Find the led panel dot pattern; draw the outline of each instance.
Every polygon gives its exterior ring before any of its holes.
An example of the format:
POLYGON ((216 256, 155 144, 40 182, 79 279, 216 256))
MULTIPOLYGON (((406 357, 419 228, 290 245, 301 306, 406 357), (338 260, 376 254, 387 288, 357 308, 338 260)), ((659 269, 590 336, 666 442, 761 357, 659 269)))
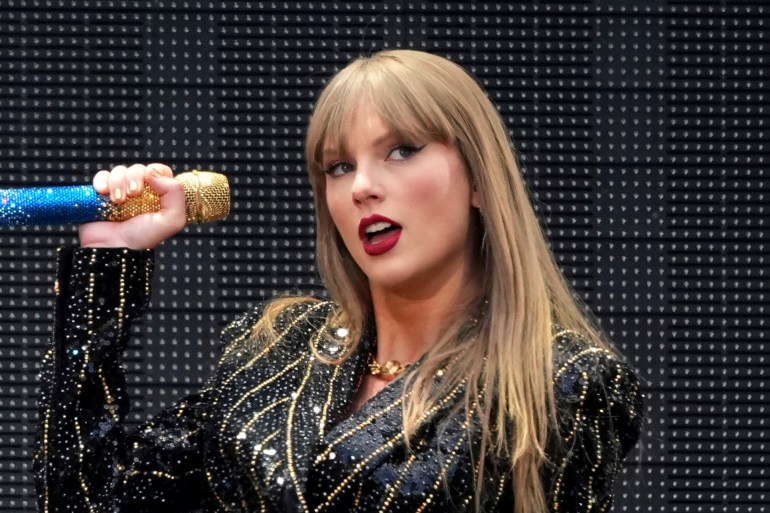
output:
MULTIPOLYGON (((303 134, 314 99, 328 77, 355 56, 386 48, 417 48, 447 56, 471 70, 485 86, 508 125, 539 212, 562 269, 643 378, 649 415, 642 440, 618 483, 615 512, 769 512, 768 330, 770 105, 770 8, 764 0, 594 0, 511 2, 292 2, 156 0, 150 4, 131 0, 9 1, 0 11, 0 188, 86 183, 96 171, 124 163, 162 161, 181 171, 197 167, 226 173, 232 185, 232 213, 225 222, 190 227, 160 248, 152 310, 134 330, 136 337, 126 355, 136 423, 200 387, 218 353, 217 332, 229 319, 255 302, 281 293, 322 293, 315 266, 312 201, 303 161, 303 134)), ((55 247, 76 242, 76 230, 66 225, 0 229, 0 510, 34 512, 31 461, 36 418, 37 369, 51 322, 55 247)))

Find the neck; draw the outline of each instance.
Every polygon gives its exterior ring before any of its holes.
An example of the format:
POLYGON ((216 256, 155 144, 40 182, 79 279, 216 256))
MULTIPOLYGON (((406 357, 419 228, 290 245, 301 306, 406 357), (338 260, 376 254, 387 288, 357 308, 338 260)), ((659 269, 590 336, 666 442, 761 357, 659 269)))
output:
POLYGON ((458 317, 464 315, 469 303, 480 293, 478 281, 464 279, 445 282, 435 288, 411 287, 409 293, 372 288, 372 298, 377 334, 377 351, 374 359, 380 362, 391 360, 407 363, 411 363, 421 358, 439 339, 448 325, 458 317))

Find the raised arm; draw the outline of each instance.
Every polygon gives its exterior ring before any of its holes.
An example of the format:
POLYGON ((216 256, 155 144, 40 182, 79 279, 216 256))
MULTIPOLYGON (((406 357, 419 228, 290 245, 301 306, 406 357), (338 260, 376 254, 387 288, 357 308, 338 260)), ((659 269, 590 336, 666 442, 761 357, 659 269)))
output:
MULTIPOLYGON (((40 511, 44 513, 65 512, 184 511, 205 506, 210 499, 202 462, 206 438, 206 392, 187 398, 133 432, 127 432, 124 425, 129 403, 121 357, 129 337, 131 323, 142 314, 149 300, 153 263, 153 251, 149 249, 83 247, 59 250, 56 286, 55 321, 48 349, 41 367, 41 389, 38 436, 34 462, 34 472, 40 511)), ((142 233, 140 218, 134 228, 122 226, 128 223, 106 223, 81 230, 81 242, 108 242, 111 237, 142 233)), ((166 229, 168 225, 153 232, 145 230, 149 243, 166 229)))

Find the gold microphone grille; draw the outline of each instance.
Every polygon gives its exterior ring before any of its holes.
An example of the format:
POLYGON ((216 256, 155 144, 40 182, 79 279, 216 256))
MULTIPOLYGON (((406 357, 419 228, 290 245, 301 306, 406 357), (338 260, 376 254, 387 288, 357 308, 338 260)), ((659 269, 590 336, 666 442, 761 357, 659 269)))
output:
POLYGON ((185 192, 186 212, 187 222, 194 223, 201 223, 220 220, 226 217, 230 210, 230 189, 227 179, 224 175, 208 171, 193 170, 189 172, 179 174, 175 178, 181 182, 185 192))

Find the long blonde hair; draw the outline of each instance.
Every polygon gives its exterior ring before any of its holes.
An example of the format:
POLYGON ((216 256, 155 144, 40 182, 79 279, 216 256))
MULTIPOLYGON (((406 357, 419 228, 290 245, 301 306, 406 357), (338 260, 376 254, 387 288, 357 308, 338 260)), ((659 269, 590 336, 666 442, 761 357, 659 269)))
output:
MULTIPOLYGON (((512 471, 516 513, 546 511, 546 500, 540 472, 545 460, 546 440, 555 417, 552 377, 552 325, 557 324, 579 332, 606 347, 603 337, 576 299, 557 266, 537 220, 502 119, 477 82, 463 68, 443 58, 418 51, 393 50, 354 60, 330 81, 318 99, 307 133, 306 152, 315 199, 318 267, 330 294, 339 307, 338 314, 356 339, 371 316, 371 300, 367 279, 350 255, 336 229, 326 204, 322 154, 326 144, 343 147, 351 115, 361 101, 368 101, 396 134, 453 144, 463 158, 471 182, 480 195, 482 241, 478 250, 478 262, 483 270, 482 297, 468 303, 469 318, 485 300, 484 311, 472 336, 467 336, 468 317, 448 326, 443 337, 430 349, 418 371, 411 375, 411 392, 404 405, 404 430, 408 435, 417 428, 419 415, 462 381, 467 380, 465 406, 476 411, 482 420, 481 461, 488 453, 503 457, 512 471), (431 389, 437 369, 444 368, 444 377, 438 390, 431 389)), ((483 465, 478 465, 476 506, 480 505, 483 465)))

